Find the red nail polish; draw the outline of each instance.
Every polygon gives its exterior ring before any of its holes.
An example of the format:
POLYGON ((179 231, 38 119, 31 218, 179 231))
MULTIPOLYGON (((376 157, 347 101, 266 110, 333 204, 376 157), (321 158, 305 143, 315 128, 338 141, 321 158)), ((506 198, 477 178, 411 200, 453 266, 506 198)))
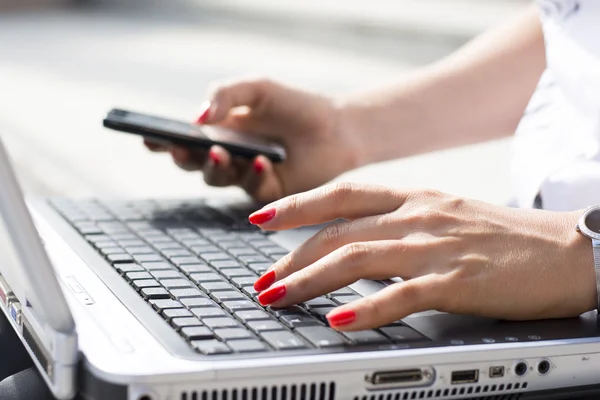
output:
POLYGON ((354 322, 356 319, 356 313, 352 310, 344 310, 339 312, 333 311, 326 316, 331 326, 340 326, 347 325, 354 322))
POLYGON ((256 159, 253 164, 253 168, 256 174, 259 175, 264 171, 264 165, 260 160, 256 159))
POLYGON ((221 161, 219 155, 215 153, 215 152, 211 150, 209 153, 209 157, 215 165, 216 166, 218 166, 219 165, 221 161))
POLYGON ((283 298, 286 294, 286 287, 284 283, 280 283, 259 294, 258 297, 259 302, 264 306, 271 304, 283 298))
POLYGON ((274 283, 276 279, 275 275, 275 271, 272 270, 267 272, 258 279, 254 284, 254 289, 260 292, 268 288, 274 283))
POLYGON ((273 208, 270 209, 257 211, 249 216, 249 221, 251 224, 258 225, 263 224, 271 220, 275 217, 276 212, 277 211, 273 208))
POLYGON ((208 119, 210 112, 211 108, 211 104, 210 102, 206 102, 203 107, 204 109, 198 118, 196 122, 198 124, 205 124, 208 119))

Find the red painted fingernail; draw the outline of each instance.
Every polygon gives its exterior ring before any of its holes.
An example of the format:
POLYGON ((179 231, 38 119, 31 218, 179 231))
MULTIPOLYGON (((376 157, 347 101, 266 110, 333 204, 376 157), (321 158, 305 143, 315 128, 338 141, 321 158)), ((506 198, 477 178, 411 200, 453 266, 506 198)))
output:
POLYGON ((219 165, 221 161, 219 155, 215 152, 212 149, 209 153, 209 157, 215 165, 216 166, 218 166, 219 165))
POLYGON ((285 284, 281 283, 274 286, 263 292, 258 295, 258 299, 262 306, 271 304, 283 298, 286 294, 286 288, 285 284))
POLYGON ((270 209, 257 211, 249 216, 249 221, 251 224, 258 225, 263 224, 271 220, 275 217, 276 212, 277 211, 273 208, 270 209))
POLYGON ((264 169, 264 165, 260 160, 256 159, 253 164, 253 168, 256 174, 260 175, 262 173, 264 169))
POLYGON ((258 279, 254 284, 254 289, 260 292, 268 288, 274 283, 276 279, 274 270, 272 270, 267 272, 258 279))
POLYGON ((340 326, 347 325, 354 322, 356 319, 356 313, 352 310, 344 310, 339 312, 333 311, 326 316, 331 326, 340 326))
POLYGON ((209 102, 205 102, 203 106, 203 110, 200 115, 197 119, 196 123, 199 124, 204 124, 208 120, 211 108, 211 103, 209 102))

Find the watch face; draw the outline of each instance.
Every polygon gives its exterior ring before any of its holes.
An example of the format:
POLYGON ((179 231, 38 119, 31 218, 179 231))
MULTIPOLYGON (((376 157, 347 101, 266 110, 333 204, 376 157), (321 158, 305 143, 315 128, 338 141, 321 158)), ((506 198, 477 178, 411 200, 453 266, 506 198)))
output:
POLYGON ((591 212, 586 216, 585 221, 585 225, 588 229, 594 233, 599 234, 600 234, 600 209, 596 209, 591 212))

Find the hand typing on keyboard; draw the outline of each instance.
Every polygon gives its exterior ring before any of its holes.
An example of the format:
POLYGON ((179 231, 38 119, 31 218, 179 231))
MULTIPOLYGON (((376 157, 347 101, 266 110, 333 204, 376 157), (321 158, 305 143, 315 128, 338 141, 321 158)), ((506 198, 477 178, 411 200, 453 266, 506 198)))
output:
POLYGON ((287 197, 269 205, 249 217, 250 221, 267 230, 280 230, 344 219, 348 221, 329 225, 294 251, 274 264, 255 284, 260 304, 283 307, 306 301, 350 284, 362 278, 373 279, 403 278, 404 282, 393 284, 367 298, 347 298, 339 308, 329 308, 326 316, 331 326, 343 331, 352 331, 377 327, 405 317, 410 314, 431 309, 461 314, 472 314, 514 320, 572 317, 594 308, 596 292, 590 245, 574 230, 581 212, 560 213, 502 207, 448 195, 431 190, 409 191, 362 185, 338 184, 287 197))
POLYGON ((358 153, 360 149, 350 131, 339 126, 340 114, 332 99, 315 94, 290 88, 273 82, 261 80, 235 82, 217 87, 210 92, 198 123, 219 125, 245 133, 257 135, 284 144, 288 157, 283 163, 274 165, 267 158, 260 156, 251 161, 234 158, 222 147, 214 146, 208 154, 204 151, 192 151, 179 147, 159 145, 146 140, 145 145, 152 151, 169 151, 177 165, 188 171, 201 170, 208 184, 216 186, 239 185, 258 201, 271 201, 286 195, 314 188, 342 173, 358 166, 358 153))

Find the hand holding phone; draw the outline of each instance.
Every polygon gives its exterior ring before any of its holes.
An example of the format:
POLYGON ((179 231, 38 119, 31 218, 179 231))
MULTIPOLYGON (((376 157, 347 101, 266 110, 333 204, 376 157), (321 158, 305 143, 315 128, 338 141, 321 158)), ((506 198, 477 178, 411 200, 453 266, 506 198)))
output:
POLYGON ((218 145, 229 151, 232 155, 252 159, 259 155, 263 155, 275 163, 284 161, 286 157, 286 151, 281 145, 262 140, 253 135, 248 135, 216 126, 198 125, 156 116, 120 109, 111 109, 103 120, 104 127, 114 130, 139 135, 151 139, 164 141, 184 147, 209 149, 212 145, 218 145))

